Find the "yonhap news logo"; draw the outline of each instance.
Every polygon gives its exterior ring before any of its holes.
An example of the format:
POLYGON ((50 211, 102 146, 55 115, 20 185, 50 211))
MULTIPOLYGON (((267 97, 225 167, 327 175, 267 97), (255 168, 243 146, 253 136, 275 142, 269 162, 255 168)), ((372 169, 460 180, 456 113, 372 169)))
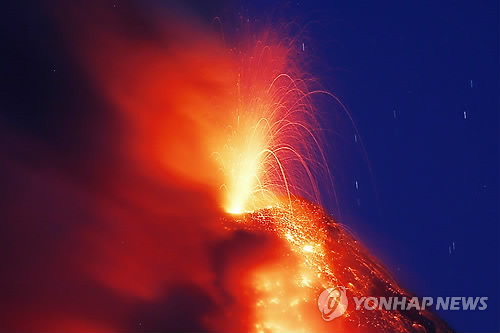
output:
MULTIPOLYGON (((354 310, 384 310, 397 311, 424 310, 430 306, 434 306, 436 310, 452 310, 450 311, 465 310, 472 311, 477 310, 481 311, 487 309, 487 303, 488 297, 421 297, 407 297, 403 296, 399 297, 352 297, 354 305, 354 310)), ((349 300, 345 286, 338 286, 326 289, 318 296, 318 307, 324 320, 330 321, 343 315, 347 310, 349 300)))
POLYGON ((337 286, 339 287, 329 288, 325 289, 320 295, 318 299, 318 308, 322 314, 322 318, 326 321, 330 321, 344 314, 347 309, 348 303, 348 299, 346 293, 346 288, 343 286, 337 286))

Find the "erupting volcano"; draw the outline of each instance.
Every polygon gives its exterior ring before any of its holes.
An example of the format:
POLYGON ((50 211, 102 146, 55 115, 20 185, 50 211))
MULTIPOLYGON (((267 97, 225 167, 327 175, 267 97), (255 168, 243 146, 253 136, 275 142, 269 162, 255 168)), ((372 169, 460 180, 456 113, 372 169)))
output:
MULTIPOLYGON (((348 112, 334 96, 316 87, 318 82, 302 69, 301 45, 296 39, 269 27, 250 33, 250 29, 222 41, 220 34, 206 34, 195 23, 191 27, 180 20, 147 20, 125 6, 115 10, 96 4, 90 12, 74 5, 59 18, 64 25, 78 27, 64 32, 87 80, 108 112, 90 114, 92 129, 83 133, 88 145, 76 162, 85 172, 68 172, 56 162, 49 162, 45 172, 53 191, 60 191, 60 198, 75 197, 75 202, 89 202, 85 215, 92 223, 79 223, 72 232, 64 235, 65 250, 54 241, 39 255, 57 259, 44 267, 44 278, 30 286, 24 296, 10 295, 6 301, 10 306, 0 330, 19 331, 119 331, 308 332, 450 332, 448 326, 429 310, 396 311, 355 309, 350 303, 344 315, 332 321, 324 321, 317 305, 319 295, 326 287, 343 286, 351 296, 412 296, 401 288, 352 235, 321 208, 322 201, 337 202, 335 180, 327 161, 319 107, 314 102, 315 96, 326 96, 343 112, 348 112), (320 195, 319 183, 330 191, 330 196, 320 195)), ((49 211, 47 221, 67 221, 66 217, 49 211)), ((11 208, 24 197, 13 194, 11 208)), ((68 211, 80 206, 67 202, 68 211)), ((31 209, 45 210, 33 202, 31 209)))
MULTIPOLYGON (((234 120, 227 128, 228 139, 221 150, 214 153, 221 166, 224 182, 221 186, 224 193, 223 207, 231 216, 223 218, 223 227, 232 233, 265 239, 270 238, 275 245, 264 250, 259 263, 239 273, 230 287, 231 300, 236 303, 250 301, 248 314, 252 314, 248 330, 261 333, 268 332, 451 332, 448 326, 428 310, 399 311, 354 309, 352 304, 343 317, 333 322, 322 321, 315 306, 320 292, 332 286, 345 286, 349 294, 360 297, 365 296, 405 297, 409 300, 413 297, 400 287, 377 262, 341 225, 337 223, 321 208, 309 201, 321 202, 317 183, 322 180, 334 186, 322 147, 324 140, 320 137, 318 112, 310 98, 318 93, 331 97, 351 119, 344 106, 333 95, 321 90, 310 91, 308 84, 315 82, 301 73, 293 38, 277 43, 267 33, 249 49, 236 51, 239 59, 236 102, 232 116, 234 120)), ((229 316, 241 319, 240 314, 230 312, 229 316)), ((260 252, 259 248, 247 250, 260 252)), ((336 306, 348 306, 340 303, 336 306)))

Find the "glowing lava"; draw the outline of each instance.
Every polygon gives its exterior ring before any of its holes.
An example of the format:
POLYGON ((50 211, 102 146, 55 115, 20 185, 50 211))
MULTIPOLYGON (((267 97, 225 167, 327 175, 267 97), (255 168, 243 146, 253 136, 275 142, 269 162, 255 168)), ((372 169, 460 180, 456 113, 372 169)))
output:
POLYGON ((352 301, 347 307, 347 311, 344 315, 329 322, 324 321, 316 307, 317 298, 325 288, 337 286, 346 286, 348 298, 377 296, 405 298, 409 301, 413 295, 401 288, 372 256, 341 226, 332 219, 320 207, 302 200, 293 200, 293 215, 287 210, 276 208, 263 209, 253 213, 245 214, 235 220, 224 220, 225 227, 234 230, 244 230, 251 233, 276 235, 283 243, 280 256, 249 273, 247 280, 241 283, 237 288, 253 290, 255 297, 254 311, 256 315, 253 332, 266 332, 453 332, 445 323, 429 310, 390 311, 385 309, 367 310, 363 308, 356 310, 352 301))
POLYGON ((232 116, 233 121, 227 128, 227 139, 214 155, 220 165, 225 181, 221 187, 225 190, 223 206, 227 212, 238 214, 266 207, 287 205, 291 207, 292 194, 299 195, 318 201, 319 197, 314 174, 319 169, 327 167, 316 134, 319 127, 311 100, 312 93, 307 85, 311 83, 294 65, 292 52, 289 46, 282 43, 265 43, 259 40, 253 48, 237 54, 240 63, 238 79, 235 85, 235 104, 232 116))

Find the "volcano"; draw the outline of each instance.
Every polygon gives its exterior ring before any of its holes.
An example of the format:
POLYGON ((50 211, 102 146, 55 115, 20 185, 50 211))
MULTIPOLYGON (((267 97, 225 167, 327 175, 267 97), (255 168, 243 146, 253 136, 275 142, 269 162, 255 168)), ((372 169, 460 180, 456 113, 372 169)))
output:
POLYGON ((308 332, 312 331, 335 332, 452 332, 451 328, 429 309, 388 310, 384 308, 368 309, 362 306, 358 310, 353 302, 348 305, 345 313, 332 321, 324 321, 318 311, 316 304, 318 297, 325 288, 337 286, 345 286, 349 299, 365 297, 394 297, 408 301, 416 296, 402 288, 381 265, 352 235, 345 227, 338 223, 320 207, 302 199, 294 199, 291 207, 272 207, 222 219, 223 228, 240 234, 242 238, 258 238, 270 240, 275 246, 261 246, 255 249, 260 264, 249 269, 241 275, 240 283, 233 286, 234 290, 230 291, 232 302, 254 300, 253 309, 255 316, 253 324, 256 332, 308 332))
MULTIPOLYGON (((121 1, 118 9, 101 1, 74 1, 53 13, 64 42, 77 68, 67 80, 86 94, 75 96, 76 113, 64 103, 60 114, 69 114, 64 122, 49 117, 43 123, 66 124, 60 141, 75 141, 74 146, 35 141, 33 133, 0 133, 3 141, 0 179, 9 192, 2 204, 2 258, 0 331, 19 332, 365 332, 452 332, 448 325, 428 309, 416 310, 356 309, 354 297, 411 297, 348 231, 315 203, 335 201, 339 212, 335 168, 328 162, 336 158, 327 148, 331 146, 320 109, 348 122, 349 136, 362 143, 349 112, 336 96, 324 90, 304 66, 307 61, 301 36, 268 26, 252 28, 249 21, 226 31, 227 40, 204 30, 197 21, 178 15, 176 11, 154 17, 137 1, 121 1), (325 289, 339 287, 346 291, 348 303, 341 300, 334 304, 343 314, 327 322, 317 303, 325 289)), ((342 125, 336 121, 334 134, 341 133, 342 125)))

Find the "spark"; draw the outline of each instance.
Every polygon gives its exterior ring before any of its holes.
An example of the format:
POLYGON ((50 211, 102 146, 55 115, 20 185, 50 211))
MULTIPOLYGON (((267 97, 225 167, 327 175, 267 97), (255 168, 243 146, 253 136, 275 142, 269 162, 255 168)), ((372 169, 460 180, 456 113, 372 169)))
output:
POLYGON ((284 207, 293 210, 291 203, 294 196, 303 196, 316 202, 320 201, 319 192, 315 176, 318 172, 330 175, 324 154, 321 147, 318 132, 319 125, 311 99, 312 94, 321 92, 310 91, 307 81, 302 78, 302 74, 293 71, 283 65, 276 68, 276 64, 286 63, 289 59, 289 51, 279 46, 266 46, 260 41, 255 48, 242 56, 241 70, 235 86, 234 121, 227 126, 227 137, 213 154, 218 162, 225 182, 219 187, 224 191, 223 207, 229 213, 237 215, 254 211, 267 207, 284 207))

